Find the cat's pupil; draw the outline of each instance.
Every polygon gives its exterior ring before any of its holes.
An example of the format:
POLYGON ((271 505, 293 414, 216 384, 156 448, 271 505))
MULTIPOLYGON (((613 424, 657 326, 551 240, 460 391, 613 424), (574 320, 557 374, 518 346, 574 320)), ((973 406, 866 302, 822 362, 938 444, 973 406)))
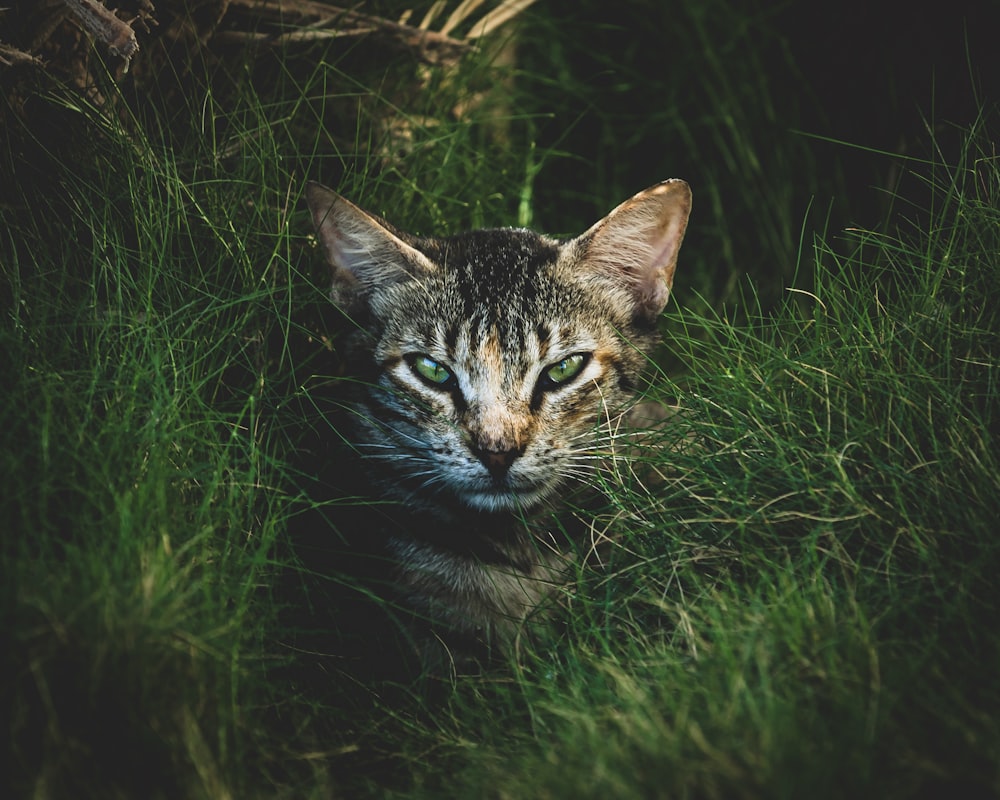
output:
POLYGON ((439 362, 425 355, 415 355, 411 361, 411 367, 417 375, 426 381, 434 385, 440 386, 446 384, 452 377, 451 372, 443 365, 439 362))

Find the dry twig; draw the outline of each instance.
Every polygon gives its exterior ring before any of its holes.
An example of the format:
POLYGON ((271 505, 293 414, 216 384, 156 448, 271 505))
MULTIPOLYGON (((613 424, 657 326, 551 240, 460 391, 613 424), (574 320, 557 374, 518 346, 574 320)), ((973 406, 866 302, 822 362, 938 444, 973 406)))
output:
POLYGON ((0 42, 0 64, 7 66, 27 65, 42 66, 43 62, 38 58, 20 49, 4 43, 0 42))
POLYGON ((119 19, 114 12, 95 0, 63 0, 88 33, 106 44, 110 53, 124 59, 124 71, 127 72, 131 59, 139 49, 138 42, 131 24, 119 19))
POLYGON ((395 41, 402 46, 412 51, 428 64, 453 64, 469 50, 469 44, 443 34, 315 0, 283 0, 279 3, 262 0, 230 0, 229 7, 232 12, 243 14, 254 21, 253 30, 229 30, 217 32, 213 39, 218 42, 255 42, 272 46, 278 46, 293 42, 305 42, 377 34, 395 41))

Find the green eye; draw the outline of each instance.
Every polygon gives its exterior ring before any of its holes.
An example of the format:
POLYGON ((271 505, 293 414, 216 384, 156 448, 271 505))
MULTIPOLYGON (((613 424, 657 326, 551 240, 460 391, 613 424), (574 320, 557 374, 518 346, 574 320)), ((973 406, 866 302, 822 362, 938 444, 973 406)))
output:
POLYGON ((452 373, 445 367, 430 357, 423 355, 417 355, 412 358, 411 367, 418 376, 431 384, 439 386, 447 383, 452 377, 452 373))
POLYGON ((573 354, 546 368, 544 375, 547 381, 552 385, 559 385, 567 382, 576 376, 583 368, 587 361, 587 356, 584 354, 573 354))

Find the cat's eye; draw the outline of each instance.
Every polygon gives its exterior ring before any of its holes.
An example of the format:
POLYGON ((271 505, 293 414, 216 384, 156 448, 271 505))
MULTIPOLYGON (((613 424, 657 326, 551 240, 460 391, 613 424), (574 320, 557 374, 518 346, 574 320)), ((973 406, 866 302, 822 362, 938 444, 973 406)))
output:
POLYGON ((449 382, 452 378, 452 372, 439 362, 425 355, 416 355, 411 357, 410 362, 410 366, 417 375, 430 384, 436 386, 443 386, 449 382))
POLYGON ((550 386, 565 384, 580 373, 587 362, 589 356, 579 353, 569 356, 547 367, 544 372, 545 382, 550 386))

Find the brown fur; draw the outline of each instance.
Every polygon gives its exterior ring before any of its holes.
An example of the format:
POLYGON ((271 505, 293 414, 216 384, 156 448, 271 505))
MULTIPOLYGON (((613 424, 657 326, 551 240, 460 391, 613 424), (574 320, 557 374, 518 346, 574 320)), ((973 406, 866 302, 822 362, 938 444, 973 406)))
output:
POLYGON ((574 552, 558 522, 565 497, 590 491, 597 471, 629 449, 620 436, 620 421, 634 404, 646 355, 656 342, 656 319, 667 302, 692 200, 688 184, 673 179, 640 192, 575 239, 563 243, 525 230, 486 230, 445 238, 419 238, 403 233, 316 183, 305 191, 317 233, 332 271, 332 299, 357 325, 345 348, 358 380, 347 402, 352 414, 346 433, 357 452, 355 468, 377 496, 397 503, 372 529, 392 565, 391 591, 431 625, 430 630, 454 650, 470 642, 492 647, 509 644, 526 618, 562 578, 574 552))

